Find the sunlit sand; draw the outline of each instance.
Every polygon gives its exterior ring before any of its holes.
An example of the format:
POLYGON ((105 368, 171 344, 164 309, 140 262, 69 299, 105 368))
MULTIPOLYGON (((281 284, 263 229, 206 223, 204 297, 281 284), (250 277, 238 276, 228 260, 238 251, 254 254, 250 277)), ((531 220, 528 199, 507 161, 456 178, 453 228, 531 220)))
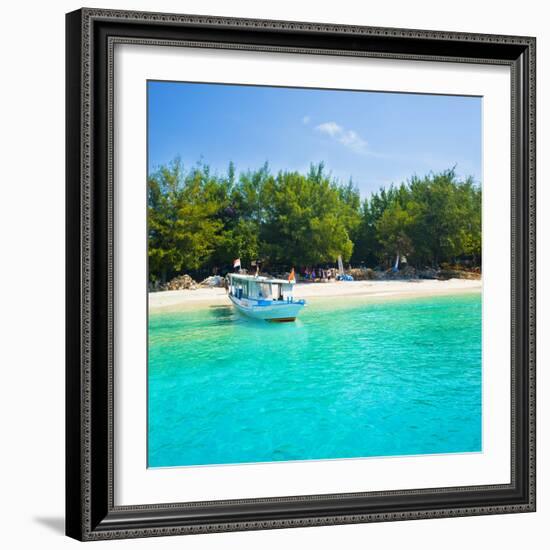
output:
MULTIPOLYGON (((481 280, 452 279, 448 280, 364 281, 319 283, 297 283, 294 292, 295 297, 307 299, 354 296, 378 298, 390 298, 432 296, 473 292, 480 292, 482 287, 481 280)), ((187 307, 200 307, 212 305, 228 305, 229 302, 225 288, 199 288, 195 290, 185 290, 154 292, 149 293, 149 307, 151 311, 170 308, 175 309, 187 307)))

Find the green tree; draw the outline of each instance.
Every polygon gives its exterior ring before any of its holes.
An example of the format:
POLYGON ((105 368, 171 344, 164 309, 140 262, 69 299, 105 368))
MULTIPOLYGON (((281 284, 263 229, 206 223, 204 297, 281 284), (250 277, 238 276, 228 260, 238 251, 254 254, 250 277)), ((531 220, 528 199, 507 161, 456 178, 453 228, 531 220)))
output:
POLYGON ((148 221, 149 243, 149 268, 151 279, 165 281, 167 277, 183 271, 196 270, 208 262, 220 241, 223 224, 218 215, 223 206, 223 190, 218 181, 211 177, 207 169, 195 169, 185 176, 181 162, 177 160, 168 166, 161 168, 148 179, 148 221))
POLYGON ((272 175, 267 165, 237 175, 235 167, 231 162, 225 175, 213 174, 208 166, 199 164, 186 172, 180 160, 161 167, 148 177, 148 218, 150 282, 154 283, 184 272, 201 275, 215 267, 227 269, 238 256, 245 265, 258 258, 276 267, 303 267, 335 262, 340 254, 346 262, 388 265, 397 254, 406 255, 410 263, 418 266, 448 262, 467 257, 476 264, 481 261, 481 188, 470 178, 460 181, 452 169, 420 178, 415 176, 398 186, 381 189, 362 202, 358 191, 352 180, 343 185, 326 173, 323 163, 311 165, 307 174, 285 171, 272 175))
POLYGON ((454 261, 458 257, 470 252, 467 245, 467 241, 474 238, 473 233, 478 225, 476 217, 480 220, 480 211, 476 211, 472 201, 475 196, 473 183, 470 179, 463 182, 458 182, 454 170, 448 170, 437 174, 428 176, 424 178, 413 178, 409 185, 412 202, 421 212, 414 235, 415 244, 418 243, 417 256, 418 260, 431 263, 436 265, 444 261, 454 261))
POLYGON ((349 234, 359 222, 359 196, 357 191, 351 187, 343 188, 324 174, 323 164, 312 166, 307 176, 294 172, 281 172, 274 178, 267 179, 264 191, 266 198, 266 217, 261 236, 267 253, 273 263, 299 266, 312 265, 335 261, 340 253, 345 260, 350 259, 353 249, 353 243, 349 234))
POLYGON ((383 255, 387 261, 398 256, 408 256, 412 254, 414 250, 411 234, 417 221, 413 211, 412 204, 407 208, 402 207, 400 203, 396 201, 386 209, 376 223, 376 228, 379 242, 382 244, 383 255))

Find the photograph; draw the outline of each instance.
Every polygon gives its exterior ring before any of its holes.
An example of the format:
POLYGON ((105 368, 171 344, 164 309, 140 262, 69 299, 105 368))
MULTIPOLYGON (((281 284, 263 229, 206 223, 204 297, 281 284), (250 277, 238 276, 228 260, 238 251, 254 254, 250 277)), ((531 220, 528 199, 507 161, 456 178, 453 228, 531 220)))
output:
POLYGON ((148 469, 305 461, 344 460, 483 452, 482 383, 482 200, 483 196, 482 97, 476 96, 216 83, 147 80, 147 90, 147 292, 147 465, 148 469))
POLYGON ((280 536, 315 530, 320 541, 338 525, 367 530, 377 546, 388 546, 388 533, 405 529, 393 546, 431 539, 494 545, 486 531, 521 545, 530 521, 519 517, 537 510, 536 412, 536 88, 537 32, 543 27, 515 13, 509 29, 482 8, 453 12, 450 24, 437 10, 419 10, 404 2, 401 22, 395 8, 384 18, 333 8, 286 12, 278 5, 269 14, 260 6, 186 13, 130 10, 75 6, 66 16, 65 53, 65 389, 65 460, 65 521, 65 535, 80 541, 204 535, 206 540, 229 532, 279 530, 280 536), (468 521, 475 521, 480 533, 463 530, 468 521), (414 524, 424 531, 411 537, 414 524))

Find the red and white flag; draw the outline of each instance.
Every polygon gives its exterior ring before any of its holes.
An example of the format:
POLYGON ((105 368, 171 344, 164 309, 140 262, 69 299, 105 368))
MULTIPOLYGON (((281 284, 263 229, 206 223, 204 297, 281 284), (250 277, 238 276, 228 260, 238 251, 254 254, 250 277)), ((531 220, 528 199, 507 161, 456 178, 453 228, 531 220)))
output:
POLYGON ((235 259, 233 263, 233 267, 234 269, 239 268, 241 267, 241 263, 240 258, 236 259, 235 259))

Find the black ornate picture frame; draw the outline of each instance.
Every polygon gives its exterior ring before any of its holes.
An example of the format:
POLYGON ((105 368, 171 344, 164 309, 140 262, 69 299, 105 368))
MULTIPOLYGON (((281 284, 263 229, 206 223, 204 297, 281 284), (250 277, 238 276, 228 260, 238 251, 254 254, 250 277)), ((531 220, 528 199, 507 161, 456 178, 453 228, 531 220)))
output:
POLYGON ((535 511, 535 38, 507 36, 199 16, 83 9, 67 14, 66 55, 67 70, 66 193, 67 220, 66 339, 66 535, 81 540, 92 540, 263 529, 535 511), (511 375, 511 484, 499 485, 305 496, 187 503, 183 494, 180 503, 115 506, 113 494, 113 448, 115 435, 113 419, 114 330, 113 319, 113 215, 113 52, 115 43, 182 46, 274 52, 507 65, 511 68, 512 202, 511 375))

